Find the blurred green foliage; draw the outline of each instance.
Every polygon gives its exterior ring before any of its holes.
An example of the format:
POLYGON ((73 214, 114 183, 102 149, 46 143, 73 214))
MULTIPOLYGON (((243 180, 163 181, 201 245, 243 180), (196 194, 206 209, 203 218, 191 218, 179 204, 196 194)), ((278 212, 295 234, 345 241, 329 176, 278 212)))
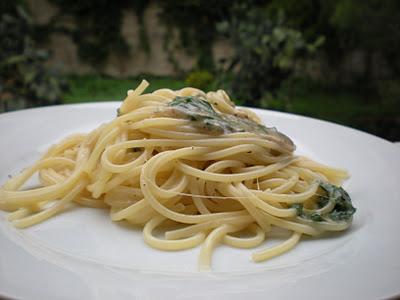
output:
MULTIPOLYGON (((398 105, 398 98, 393 101, 394 98, 390 96, 389 89, 384 88, 388 93, 387 98, 376 98, 375 101, 366 100, 364 95, 360 94, 357 90, 351 89, 344 87, 337 87, 333 88, 322 83, 313 81, 308 78, 292 78, 284 82, 273 98, 270 94, 266 94, 260 101, 260 106, 264 108, 299 114, 338 123, 356 128, 390 140, 396 141, 400 141, 400 105, 398 105)), ((385 82, 397 89, 400 87, 392 82, 385 82)))
POLYGON ((377 86, 377 90, 378 98, 382 101, 379 101, 383 104, 398 104, 399 108, 400 106, 400 79, 386 79, 388 80, 384 80, 378 81, 377 86))
POLYGON ((400 71, 400 61, 391 59, 394 55, 397 56, 400 49, 400 2, 395 0, 385 0, 387 1, 371 0, 366 1, 360 0, 340 0, 335 3, 336 4, 329 20, 331 25, 336 29, 340 37, 340 47, 347 49, 351 48, 362 49, 377 54, 382 54, 384 58, 388 60, 393 68, 398 72, 400 71))
POLYGON ((229 88, 235 96, 244 100, 246 105, 257 106, 261 97, 266 93, 278 90, 280 85, 294 73, 296 65, 300 58, 304 58, 308 54, 314 53, 317 48, 323 43, 324 37, 319 37, 313 42, 307 42, 300 31, 289 28, 285 22, 285 17, 283 11, 280 11, 275 18, 268 17, 267 11, 254 7, 247 6, 248 5, 237 5, 232 9, 229 21, 220 22, 218 25, 219 32, 226 35, 232 42, 235 49, 235 55, 227 61, 229 66, 222 72, 233 72, 234 76, 229 88))
POLYGON ((6 2, 1 4, 0 28, 0 111, 6 111, 30 107, 40 106, 61 103, 61 96, 66 87, 65 83, 59 76, 55 69, 46 67, 45 63, 49 57, 48 51, 36 48, 33 37, 35 33, 36 28, 23 6, 17 2, 6 2))
MULTIPOLYGON (((365 69, 361 79, 364 84, 371 81, 374 56, 380 56, 385 62, 385 68, 389 69, 388 77, 400 77, 400 1, 394 0, 387 0, 383 1, 377 0, 271 0, 268 5, 270 15, 276 14, 278 10, 283 9, 287 15, 288 25, 303 32, 307 38, 315 38, 319 36, 326 36, 326 41, 321 48, 321 52, 331 65, 333 69, 337 68, 337 63, 342 61, 343 57, 353 50, 359 50, 365 52, 364 59, 365 69)), ((341 84, 341 75, 339 71, 336 80, 341 84)), ((359 78, 355 78, 355 84, 360 84, 359 78)))
POLYGON ((185 80, 185 84, 188 86, 197 88, 205 91, 210 89, 214 81, 215 80, 213 75, 208 71, 202 70, 197 70, 192 72, 187 76, 185 80))
MULTIPOLYGON (((370 84, 373 76, 374 62, 377 56, 384 60, 385 68, 390 71, 388 76, 400 77, 400 24, 400 1, 392 0, 300 0, 210 0, 206 3, 198 0, 179 1, 175 0, 153 1, 159 8, 159 16, 166 28, 164 39, 164 48, 177 71, 182 71, 179 64, 179 59, 174 56, 177 45, 196 57, 195 70, 207 70, 215 74, 218 68, 214 63, 212 47, 214 42, 223 36, 218 28, 220 24, 237 22, 247 29, 235 28, 236 32, 241 31, 245 34, 252 34, 251 26, 259 27, 261 32, 265 27, 280 26, 277 22, 282 11, 285 13, 284 29, 301 33, 301 39, 307 43, 324 40, 318 51, 319 57, 329 63, 328 71, 335 76, 326 76, 325 80, 330 80, 337 84, 362 84, 368 87, 368 93, 376 87, 370 84), (362 76, 356 73, 349 80, 338 67, 343 58, 354 50, 362 50, 365 68, 362 76), (179 34, 180 43, 176 43, 175 35, 176 29, 179 34), (257 19, 250 14, 263 15, 257 19), (246 7, 246 11, 237 8, 246 7), (244 13, 241 20, 239 13, 244 13)), ((59 13, 53 17, 47 28, 43 28, 43 32, 61 31, 71 35, 78 46, 78 51, 82 60, 96 67, 101 67, 110 53, 128 55, 128 46, 121 33, 121 28, 124 12, 131 10, 138 16, 139 32, 138 48, 144 49, 149 54, 151 50, 144 21, 144 13, 150 1, 140 0, 135 1, 123 0, 110 1, 102 0, 73 1, 69 0, 50 0, 59 7, 59 13), (77 26, 68 26, 68 16, 75 20, 77 26)), ((247 41, 254 39, 249 35, 241 39, 240 49, 245 48, 247 41)), ((280 65, 289 64, 288 53, 283 53, 280 65)), ((289 45, 297 44, 290 41, 289 45)), ((271 61, 275 59, 272 54, 271 61)))

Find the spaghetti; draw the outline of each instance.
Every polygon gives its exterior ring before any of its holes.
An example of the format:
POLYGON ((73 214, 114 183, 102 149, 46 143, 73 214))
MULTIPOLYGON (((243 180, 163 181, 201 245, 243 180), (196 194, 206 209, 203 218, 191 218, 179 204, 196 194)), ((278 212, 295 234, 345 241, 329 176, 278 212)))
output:
POLYGON ((304 157, 294 155, 295 146, 290 139, 275 129, 264 126, 254 112, 234 105, 224 91, 205 93, 195 88, 186 88, 176 91, 161 89, 151 93, 144 93, 148 83, 143 81, 136 89, 130 91, 120 107, 116 118, 85 135, 72 135, 50 148, 39 161, 5 183, 0 192, 0 209, 9 211, 8 220, 17 227, 24 228, 41 222, 61 212, 72 203, 95 208, 109 209, 112 221, 125 221, 143 226, 143 237, 145 242, 152 247, 163 250, 183 250, 201 245, 198 268, 205 270, 210 268, 213 249, 220 243, 239 248, 251 248, 259 246, 265 241, 273 227, 279 227, 292 232, 290 238, 279 245, 254 253, 252 259, 257 262, 266 260, 292 249, 301 239, 302 235, 318 236, 327 231, 341 231, 349 227, 355 210, 347 193, 339 186, 348 176, 346 171, 325 166, 304 157), (23 190, 23 184, 38 172, 41 186, 33 189, 23 190), (154 233, 157 228, 165 228, 165 238, 160 238, 154 233))

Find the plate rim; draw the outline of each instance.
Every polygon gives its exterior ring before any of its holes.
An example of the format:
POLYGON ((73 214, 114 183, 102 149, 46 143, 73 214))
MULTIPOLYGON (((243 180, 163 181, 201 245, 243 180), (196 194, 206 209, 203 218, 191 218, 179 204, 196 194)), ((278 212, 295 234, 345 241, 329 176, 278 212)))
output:
MULTIPOLYGON (((245 107, 251 109, 262 114, 273 114, 279 118, 292 117, 298 117, 302 119, 306 119, 313 122, 322 122, 330 126, 340 127, 341 129, 348 130, 355 132, 358 134, 366 135, 366 138, 373 139, 386 147, 393 149, 397 149, 398 152, 398 146, 391 142, 387 140, 369 133, 362 131, 358 129, 347 126, 329 121, 319 119, 311 117, 296 114, 265 109, 245 107)), ((83 107, 97 107, 100 103, 103 107, 118 105, 119 101, 103 101, 99 102, 79 103, 70 104, 54 105, 49 106, 32 108, 16 111, 8 112, 0 114, 0 120, 1 122, 4 116, 9 117, 13 117, 18 114, 31 112, 40 113, 40 110, 47 110, 68 108, 83 107)), ((12 299, 13 295, 5 293, 0 290, 0 297, 7 297, 12 299)), ((400 295, 400 289, 399 292, 391 297, 395 297, 400 295)))

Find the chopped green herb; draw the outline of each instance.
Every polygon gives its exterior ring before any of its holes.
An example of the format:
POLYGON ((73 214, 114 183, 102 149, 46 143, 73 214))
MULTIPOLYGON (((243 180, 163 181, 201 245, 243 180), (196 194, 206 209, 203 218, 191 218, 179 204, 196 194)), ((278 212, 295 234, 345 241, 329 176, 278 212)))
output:
POLYGON ((303 204, 297 203, 295 205, 294 203, 291 207, 296 209, 296 213, 300 218, 313 221, 315 222, 319 222, 324 221, 323 217, 319 214, 315 212, 311 213, 308 213, 304 211, 304 209, 303 204))
POLYGON ((320 196, 318 201, 317 202, 318 208, 321 208, 325 206, 329 203, 330 199, 328 196, 320 196))
POLYGON ((249 132, 261 135, 271 135, 277 138, 292 149, 294 147, 293 142, 286 136, 278 131, 273 127, 267 127, 243 116, 226 114, 224 113, 219 113, 204 99, 198 96, 190 96, 186 97, 177 97, 167 105, 173 108, 178 112, 184 115, 192 121, 194 121, 194 126, 204 129, 211 133, 218 134, 240 132, 249 132))
POLYGON ((356 211, 356 208, 352 204, 351 199, 349 195, 342 187, 338 187, 329 183, 321 182, 319 186, 327 192, 328 201, 333 201, 335 204, 334 208, 329 214, 330 219, 334 221, 348 221, 353 215, 356 211))
POLYGON ((297 203, 295 205, 294 203, 291 207, 296 209, 296 212, 298 216, 302 216, 303 214, 303 204, 297 203))
POLYGON ((310 220, 316 222, 321 222, 329 219, 336 222, 345 221, 350 220, 353 215, 356 211, 351 202, 350 196, 348 194, 343 188, 324 182, 320 182, 320 187, 326 191, 327 195, 319 197, 317 204, 319 208, 325 207, 329 202, 333 202, 334 206, 332 210, 326 214, 322 215, 316 212, 310 213, 304 211, 303 204, 298 203, 291 206, 291 207, 296 209, 297 216, 303 219, 310 220))
POLYGON ((324 221, 324 220, 320 214, 313 212, 315 213, 310 214, 309 217, 312 221, 317 222, 319 222, 324 221))

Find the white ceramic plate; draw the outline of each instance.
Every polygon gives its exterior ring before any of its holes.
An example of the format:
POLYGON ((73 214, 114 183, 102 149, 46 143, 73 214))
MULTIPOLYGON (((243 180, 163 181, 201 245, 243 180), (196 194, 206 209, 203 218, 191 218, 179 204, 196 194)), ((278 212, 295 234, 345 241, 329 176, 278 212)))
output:
MULTIPOLYGON (((298 147, 297 152, 329 165, 348 168, 352 176, 345 186, 349 192, 357 209, 352 228, 344 233, 321 239, 305 239, 293 250, 281 256, 262 263, 253 263, 250 258, 251 250, 232 249, 226 246, 218 247, 213 256, 213 271, 209 273, 200 273, 196 271, 199 248, 178 252, 162 252, 150 248, 143 242, 140 230, 136 230, 111 222, 106 211, 79 207, 68 211, 43 223, 24 230, 13 229, 7 222, 4 213, 0 212, 0 294, 11 298, 42 299, 206 299, 278 299, 319 299, 323 297, 346 299, 374 299, 391 297, 400 293, 400 219, 398 215, 400 208, 400 151, 396 146, 382 139, 348 128, 330 123, 300 116, 269 111, 257 110, 267 125, 274 126, 292 138, 298 147)), ((0 115, 0 182, 34 162, 49 146, 68 134, 76 132, 86 132, 113 118, 119 103, 109 102, 40 108, 0 115)), ((268 241, 262 247, 272 244, 268 241)))

